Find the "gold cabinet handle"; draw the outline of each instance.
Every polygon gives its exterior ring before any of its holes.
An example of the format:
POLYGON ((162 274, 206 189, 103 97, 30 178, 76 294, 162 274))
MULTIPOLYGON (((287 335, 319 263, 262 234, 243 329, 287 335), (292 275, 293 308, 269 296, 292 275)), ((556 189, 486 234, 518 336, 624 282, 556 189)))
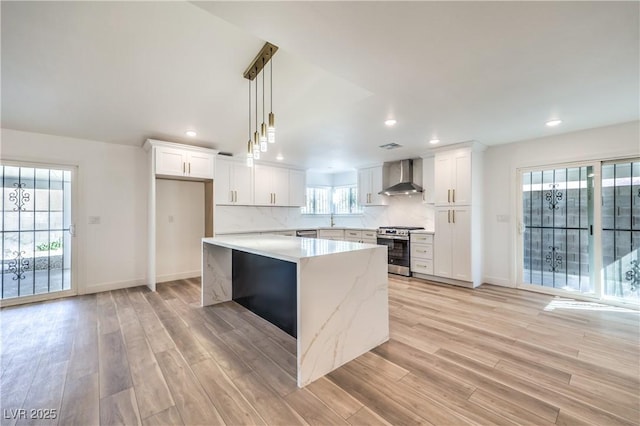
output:
POLYGON ((235 201, 233 199, 233 192, 234 191, 230 190, 230 202, 231 202, 235 201))
POLYGON ((186 172, 186 164, 187 163, 183 162, 183 174, 187 173, 186 172))
POLYGON ((448 223, 451 223, 451 210, 448 210, 448 223))
POLYGON ((191 170, 191 165, 189 161, 188 165, 188 169, 189 175, 191 173, 190 168, 191 170))
POLYGON ((452 222, 455 223, 455 210, 452 210, 452 222))
POLYGON ((455 203, 455 189, 452 189, 452 202, 455 203))

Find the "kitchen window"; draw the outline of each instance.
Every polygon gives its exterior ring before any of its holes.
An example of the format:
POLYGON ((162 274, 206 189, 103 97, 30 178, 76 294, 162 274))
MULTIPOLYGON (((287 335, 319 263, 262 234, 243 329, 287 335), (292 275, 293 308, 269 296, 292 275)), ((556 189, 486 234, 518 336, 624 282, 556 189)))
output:
POLYGON ((317 215, 327 215, 329 214, 342 215, 362 214, 362 208, 357 201, 357 185, 345 185, 347 186, 329 187, 307 187, 306 192, 306 197, 307 201, 306 206, 301 208, 302 214, 317 215))

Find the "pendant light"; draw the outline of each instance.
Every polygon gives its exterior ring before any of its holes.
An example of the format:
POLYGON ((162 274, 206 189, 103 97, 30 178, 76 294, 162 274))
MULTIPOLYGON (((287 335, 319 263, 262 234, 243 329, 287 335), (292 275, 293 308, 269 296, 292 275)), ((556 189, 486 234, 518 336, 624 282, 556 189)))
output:
POLYGON ((258 87, 257 78, 256 82, 255 105, 255 117, 256 129, 254 133, 253 146, 253 153, 256 160, 260 158, 260 147, 258 127, 258 94, 257 96, 258 87))
POLYGON ((253 159, 253 144, 251 138, 251 81, 249 81, 249 104, 248 102, 249 108, 248 107, 249 115, 249 136, 247 146, 247 152, 246 165, 249 167, 253 167, 254 160, 253 159))
MULTIPOLYGON (((265 120, 265 94, 266 90, 265 79, 265 67, 279 48, 267 41, 258 54, 244 72, 243 77, 250 81, 249 94, 249 129, 250 137, 247 146, 247 166, 254 166, 255 161, 260 159, 261 152, 266 152, 268 148, 268 143, 275 143, 275 121, 273 112, 271 111, 268 118, 268 126, 265 120), (251 81, 256 80, 255 95, 255 129, 252 140, 251 133, 253 129, 251 119, 251 101, 251 81), (259 75, 262 71, 262 124, 258 126, 258 83, 257 79, 259 75)), ((273 109, 273 103, 272 94, 273 88, 271 75, 270 89, 271 103, 271 109, 273 109)))
POLYGON ((265 91, 264 68, 264 59, 263 59, 262 82, 262 112, 263 120, 260 129, 260 149, 263 153, 267 151, 267 127, 265 121, 265 91))
POLYGON ((268 116, 268 120, 267 137, 269 143, 275 143, 275 117, 273 111, 273 81, 272 77, 273 71, 273 52, 271 52, 270 65, 270 112, 268 116))

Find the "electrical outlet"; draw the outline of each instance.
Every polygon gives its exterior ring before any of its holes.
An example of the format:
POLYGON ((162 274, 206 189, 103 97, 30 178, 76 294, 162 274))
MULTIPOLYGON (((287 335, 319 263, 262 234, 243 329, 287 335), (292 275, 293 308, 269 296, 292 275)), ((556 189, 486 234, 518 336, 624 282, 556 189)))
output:
POLYGON ((174 217, 173 215, 169 215, 168 217, 168 221, 169 223, 173 223, 174 221, 174 217))
POLYGON ((89 216, 88 219, 88 224, 94 225, 99 224, 101 223, 101 219, 100 216, 89 216))
POLYGON ((510 219, 509 215, 498 215, 496 216, 497 222, 505 223, 508 223, 510 219))

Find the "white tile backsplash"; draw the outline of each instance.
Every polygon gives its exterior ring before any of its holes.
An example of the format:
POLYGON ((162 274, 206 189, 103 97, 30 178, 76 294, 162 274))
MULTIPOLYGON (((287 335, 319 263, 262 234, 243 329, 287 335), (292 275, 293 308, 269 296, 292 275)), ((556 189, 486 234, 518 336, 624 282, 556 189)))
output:
MULTIPOLYGON (((300 214, 300 207, 267 207, 245 206, 216 206, 215 215, 215 233, 244 232, 266 230, 315 228, 330 226, 330 216, 321 216, 317 217, 300 214)), ((369 229, 374 229, 380 226, 421 226, 432 231, 434 227, 434 210, 433 205, 423 204, 421 196, 390 196, 389 205, 383 206, 364 207, 364 214, 355 216, 335 216, 334 220, 337 227, 349 227, 369 229)))

